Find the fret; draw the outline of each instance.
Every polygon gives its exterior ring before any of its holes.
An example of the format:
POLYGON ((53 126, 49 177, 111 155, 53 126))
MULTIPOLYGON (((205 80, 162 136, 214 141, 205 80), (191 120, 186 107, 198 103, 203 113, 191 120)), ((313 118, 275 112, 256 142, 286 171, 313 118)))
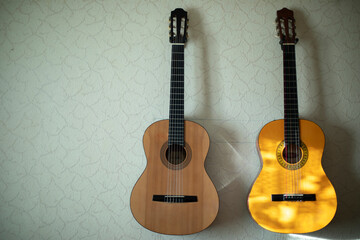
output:
POLYGON ((171 70, 171 74, 182 74, 183 76, 184 72, 184 69, 182 68, 177 68, 173 67, 171 70))
POLYGON ((171 143, 169 145, 173 144, 172 143, 176 144, 183 145, 184 141, 184 140, 180 138, 176 138, 172 139, 174 138, 170 138, 167 140, 171 143))
MULTIPOLYGON (((184 100, 182 99, 174 99, 169 102, 173 104, 170 105, 172 105, 176 104, 183 105, 184 100)), ((171 109, 171 106, 170 107, 171 109)))
POLYGON ((184 131, 184 129, 178 130, 174 129, 170 129, 173 134, 176 133, 180 133, 180 135, 176 137, 173 136, 175 135, 171 136, 171 139, 178 138, 176 139, 181 139, 183 136, 182 135, 184 131))
POLYGON ((168 139, 168 145, 176 144, 180 145, 184 145, 184 140, 182 139, 168 139))
POLYGON ((180 109, 183 113, 183 106, 179 105, 180 106, 175 106, 171 107, 171 108, 170 112, 174 112, 172 110, 176 111, 180 111, 180 109))
MULTIPOLYGON (((184 88, 184 84, 176 83, 172 83, 171 86, 173 88, 184 88)), ((184 91, 182 90, 177 90, 180 91, 184 91)))

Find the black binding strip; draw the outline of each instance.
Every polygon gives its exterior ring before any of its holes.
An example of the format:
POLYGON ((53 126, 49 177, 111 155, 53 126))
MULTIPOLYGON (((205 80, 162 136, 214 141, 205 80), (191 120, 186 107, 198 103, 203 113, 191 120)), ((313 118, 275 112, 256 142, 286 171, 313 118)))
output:
POLYGON ((197 196, 186 196, 168 195, 153 195, 153 201, 162 202, 179 203, 196 202, 198 201, 197 196))
POLYGON ((314 194, 300 194, 296 195, 278 194, 272 194, 272 201, 316 201, 316 195, 314 194))

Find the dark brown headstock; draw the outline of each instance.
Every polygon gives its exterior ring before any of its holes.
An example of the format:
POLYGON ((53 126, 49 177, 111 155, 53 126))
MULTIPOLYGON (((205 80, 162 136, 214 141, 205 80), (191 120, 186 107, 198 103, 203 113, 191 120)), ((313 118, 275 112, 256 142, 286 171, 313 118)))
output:
POLYGON ((295 27, 295 21, 293 11, 290 10, 286 8, 280 9, 282 10, 277 11, 277 15, 276 22, 277 33, 280 39, 280 43, 281 45, 286 44, 295 44, 299 40, 296 38, 295 27))
POLYGON ((169 27, 170 28, 169 35, 169 39, 170 43, 178 43, 182 44, 186 43, 188 35, 187 33, 188 23, 187 12, 180 8, 178 8, 171 12, 171 15, 169 19, 170 24, 169 27))

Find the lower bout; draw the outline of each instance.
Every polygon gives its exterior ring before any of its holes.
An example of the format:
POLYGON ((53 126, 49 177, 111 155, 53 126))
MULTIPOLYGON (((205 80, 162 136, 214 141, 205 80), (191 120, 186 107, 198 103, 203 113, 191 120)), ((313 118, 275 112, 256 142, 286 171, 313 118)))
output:
POLYGON ((336 211, 336 199, 332 200, 309 202, 270 202, 258 204, 249 201, 249 210, 254 220, 262 227, 270 231, 282 233, 304 233, 313 232, 321 229, 330 223, 334 216, 336 211))
POLYGON ((215 219, 218 211, 218 202, 177 203, 157 202, 151 202, 145 213, 144 222, 140 223, 146 228, 152 231, 164 234, 184 235, 199 232, 208 227, 215 219))

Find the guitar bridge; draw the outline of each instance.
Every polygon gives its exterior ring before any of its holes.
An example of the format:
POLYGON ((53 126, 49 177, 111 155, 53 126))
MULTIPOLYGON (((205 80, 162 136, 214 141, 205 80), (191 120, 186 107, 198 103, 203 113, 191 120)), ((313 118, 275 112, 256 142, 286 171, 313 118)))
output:
POLYGON ((181 203, 196 202, 198 201, 197 196, 176 195, 175 195, 153 195, 153 201, 161 202, 174 203, 181 203))
POLYGON ((314 194, 272 194, 272 201, 316 201, 316 195, 314 194))

